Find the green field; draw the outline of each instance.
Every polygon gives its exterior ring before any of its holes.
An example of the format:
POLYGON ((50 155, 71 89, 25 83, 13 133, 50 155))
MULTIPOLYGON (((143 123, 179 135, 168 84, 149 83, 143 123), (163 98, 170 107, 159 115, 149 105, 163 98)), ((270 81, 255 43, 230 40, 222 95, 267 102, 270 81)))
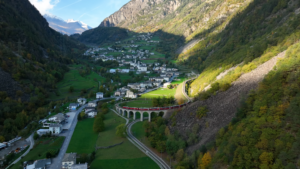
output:
POLYGON ((161 97, 166 96, 164 97, 169 97, 173 96, 174 97, 176 92, 176 88, 172 89, 159 88, 159 89, 150 92, 142 95, 141 98, 150 98, 161 97))
POLYGON ((151 147, 149 140, 145 137, 145 130, 143 126, 143 123, 145 122, 139 122, 135 123, 132 127, 132 130, 131 130, 134 136, 147 146, 150 147, 151 147))
POLYGON ((177 79, 181 79, 179 80, 175 80, 170 84, 178 84, 182 83, 188 79, 189 78, 180 77, 175 78, 177 79))
POLYGON ((97 146, 106 146, 113 145, 119 143, 123 141, 123 144, 107 149, 99 149, 96 154, 96 158, 91 164, 91 169, 117 169, 121 168, 132 169, 136 169, 138 165, 142 166, 146 169, 154 169, 159 168, 154 162, 137 148, 130 142, 125 138, 121 138, 115 135, 115 131, 116 132, 115 128, 119 125, 123 123, 123 125, 126 121, 112 112, 105 115, 105 121, 104 119, 105 127, 105 131, 100 133, 97 142, 97 146))
POLYGON ((32 160, 45 159, 46 157, 47 150, 53 149, 57 150, 60 149, 64 141, 65 137, 55 137, 51 138, 45 138, 37 140, 32 150, 23 158, 17 163, 13 165, 10 169, 22 169, 21 162, 28 161, 32 160))
POLYGON ((97 141, 97 134, 93 132, 93 126, 94 120, 93 118, 91 119, 85 119, 81 121, 78 122, 75 129, 73 134, 69 145, 67 151, 67 153, 75 152, 80 154, 85 153, 87 154, 92 153, 95 148, 95 145, 97 141))
POLYGON ((58 91, 60 95, 61 96, 57 96, 53 93, 50 97, 50 99, 60 99, 64 98, 69 97, 79 96, 82 89, 90 89, 96 91, 96 90, 98 86, 98 81, 102 81, 106 79, 102 77, 92 71, 91 74, 84 77, 80 76, 79 72, 77 67, 81 67, 77 65, 73 65, 74 69, 72 69, 64 75, 64 79, 57 84, 58 91), (74 92, 70 93, 69 94, 69 89, 72 85, 74 88, 74 92))
POLYGON ((152 100, 146 99, 148 100, 144 100, 140 99, 142 100, 136 100, 128 102, 123 103, 126 105, 124 106, 133 107, 152 107, 152 100))

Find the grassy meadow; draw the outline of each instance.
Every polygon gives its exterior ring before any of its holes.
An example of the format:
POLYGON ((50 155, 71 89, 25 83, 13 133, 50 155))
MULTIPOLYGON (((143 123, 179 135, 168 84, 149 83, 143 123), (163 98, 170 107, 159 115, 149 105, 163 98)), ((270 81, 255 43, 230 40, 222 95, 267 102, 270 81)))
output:
POLYGON ((91 164, 91 169, 120 169, 118 168, 135 169, 139 165, 143 165, 143 168, 148 169, 154 169, 159 168, 154 162, 125 138, 118 137, 115 133, 116 132, 115 128, 119 125, 123 123, 123 125, 126 121, 112 112, 107 113, 105 116, 105 121, 104 119, 105 127, 105 131, 100 133, 97 142, 97 146, 106 146, 113 145, 119 143, 123 141, 123 144, 117 146, 112 148, 106 149, 99 149, 96 153, 96 158, 91 164))
POLYGON ((68 145, 67 153, 76 152, 80 154, 83 153, 88 153, 86 154, 92 153, 95 148, 95 143, 96 145, 98 135, 97 134, 93 132, 93 128, 94 118, 88 118, 90 119, 85 119, 77 123, 76 127, 71 139, 69 146, 68 145))
POLYGON ((65 137, 54 137, 52 138, 43 138, 36 141, 35 140, 35 144, 32 150, 30 150, 30 152, 17 163, 11 166, 10 169, 22 169, 21 162, 28 161, 32 160, 45 159, 46 157, 47 150, 53 149, 56 150, 60 149, 64 141, 65 137))

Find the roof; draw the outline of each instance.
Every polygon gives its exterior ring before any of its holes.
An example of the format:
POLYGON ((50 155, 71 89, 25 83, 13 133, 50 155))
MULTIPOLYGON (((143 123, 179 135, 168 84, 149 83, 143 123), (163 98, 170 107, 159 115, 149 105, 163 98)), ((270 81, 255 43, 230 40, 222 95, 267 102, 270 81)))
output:
POLYGON ((54 116, 49 118, 49 119, 52 118, 56 117, 57 119, 61 121, 65 119, 65 118, 64 114, 60 113, 59 113, 55 115, 54 116))
POLYGON ((62 162, 65 162, 72 161, 76 162, 76 153, 66 153, 63 158, 62 162))
MULTIPOLYGON (((49 129, 40 129, 36 131, 45 132, 49 132, 49 129)), ((0 142, 0 146, 1 148, 1 144, 0 142)))
POLYGON ((103 94, 103 92, 99 92, 95 94, 99 95, 97 94, 103 94))
POLYGON ((42 168, 49 164, 51 164, 51 159, 41 159, 43 160, 38 160, 35 165, 35 168, 42 168))
POLYGON ((85 164, 79 164, 73 165, 72 164, 71 169, 87 169, 88 166, 86 162, 85 164))
POLYGON ((78 104, 76 103, 70 103, 69 107, 74 106, 78 106, 78 104))
POLYGON ((50 126, 48 127, 61 127, 62 125, 55 123, 50 123, 50 126))

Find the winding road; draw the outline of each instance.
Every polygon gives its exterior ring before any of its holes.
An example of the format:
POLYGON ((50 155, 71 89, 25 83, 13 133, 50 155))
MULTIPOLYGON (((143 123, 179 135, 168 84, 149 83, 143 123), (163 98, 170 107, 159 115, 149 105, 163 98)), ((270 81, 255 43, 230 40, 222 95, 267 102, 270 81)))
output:
POLYGON ((111 109, 112 111, 122 118, 126 120, 127 130, 127 139, 132 143, 144 153, 149 157, 162 169, 171 169, 169 165, 162 159, 158 156, 151 150, 137 139, 137 138, 134 137, 131 131, 131 127, 136 123, 140 121, 141 120, 136 120, 129 123, 129 119, 122 116, 115 111, 116 110, 111 109))

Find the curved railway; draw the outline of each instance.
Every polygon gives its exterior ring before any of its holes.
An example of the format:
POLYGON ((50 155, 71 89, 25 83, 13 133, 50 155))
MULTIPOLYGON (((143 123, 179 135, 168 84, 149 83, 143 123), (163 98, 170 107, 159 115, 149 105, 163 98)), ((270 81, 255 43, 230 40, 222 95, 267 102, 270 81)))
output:
POLYGON ((165 107, 159 107, 145 108, 141 108, 131 107, 123 106, 122 109, 131 110, 137 110, 148 111, 152 111, 165 110, 169 110, 181 108, 186 106, 190 104, 191 102, 192 101, 187 101, 189 102, 180 105, 165 107))

